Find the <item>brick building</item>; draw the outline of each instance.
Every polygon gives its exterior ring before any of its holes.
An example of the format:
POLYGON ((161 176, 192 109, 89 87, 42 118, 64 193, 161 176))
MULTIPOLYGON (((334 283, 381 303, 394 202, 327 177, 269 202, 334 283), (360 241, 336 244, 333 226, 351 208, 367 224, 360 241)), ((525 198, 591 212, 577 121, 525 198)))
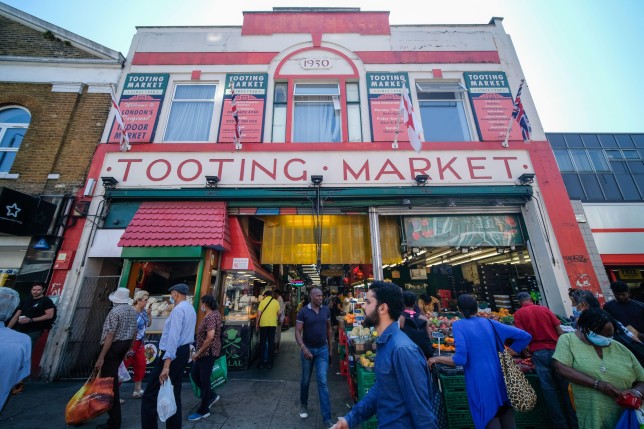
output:
MULTIPOLYGON (((49 284, 48 293, 56 299, 64 282, 65 271, 56 276, 54 268, 58 251, 62 249, 75 250, 78 245, 78 234, 73 233, 84 221, 85 210, 77 197, 82 194, 89 163, 101 136, 110 107, 110 88, 118 81, 124 61, 121 54, 0 2, 0 285, 14 287, 25 297, 34 281, 49 284), (65 242, 61 239, 66 231, 65 242)), ((66 257, 63 251, 61 268, 66 257)))

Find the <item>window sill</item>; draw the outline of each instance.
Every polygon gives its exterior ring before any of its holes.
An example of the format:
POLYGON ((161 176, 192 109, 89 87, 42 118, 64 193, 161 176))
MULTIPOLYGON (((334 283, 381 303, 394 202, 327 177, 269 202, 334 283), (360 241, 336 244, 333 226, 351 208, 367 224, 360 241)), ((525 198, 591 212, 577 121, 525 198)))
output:
POLYGON ((0 172, 0 179, 3 179, 14 180, 19 178, 19 174, 12 174, 4 172, 0 172))

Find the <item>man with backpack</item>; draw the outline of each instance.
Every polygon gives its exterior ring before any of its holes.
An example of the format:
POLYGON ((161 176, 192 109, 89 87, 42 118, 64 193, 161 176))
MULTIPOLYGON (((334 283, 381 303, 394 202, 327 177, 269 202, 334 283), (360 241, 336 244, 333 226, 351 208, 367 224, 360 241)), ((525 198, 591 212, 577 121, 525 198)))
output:
POLYGON ((433 356, 433 350, 432 343, 427 330, 427 326, 428 320, 422 315, 414 309, 417 299, 415 293, 408 291, 403 291, 403 299, 405 307, 399 319, 399 325, 401 330, 417 345, 418 345, 427 359, 433 356))
POLYGON ((44 331, 50 329, 55 321, 56 313, 56 308, 52 300, 44 295, 45 287, 42 283, 35 283, 31 289, 31 298, 23 301, 7 326, 13 328, 17 331, 27 334, 31 339, 32 345, 32 351, 34 345, 42 335, 44 331))

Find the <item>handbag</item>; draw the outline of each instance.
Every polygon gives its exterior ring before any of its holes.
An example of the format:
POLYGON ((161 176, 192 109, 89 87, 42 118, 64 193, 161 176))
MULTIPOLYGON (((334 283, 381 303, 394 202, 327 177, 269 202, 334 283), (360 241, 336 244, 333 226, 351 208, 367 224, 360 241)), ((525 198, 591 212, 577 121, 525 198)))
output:
POLYGON ((492 322, 488 320, 492 326, 496 339, 496 346, 505 383, 508 397, 510 401, 512 408, 520 412, 528 412, 535 408, 537 401, 537 397, 536 392, 523 373, 516 364, 513 358, 506 350, 492 322))
MULTIPOLYGON (((218 387, 224 385, 227 381, 227 363, 226 354, 222 355, 214 361, 212 370, 210 378, 211 388, 214 391, 218 387)), ((192 375, 190 375, 191 384, 193 389, 193 392, 197 398, 201 398, 202 394, 201 390, 196 384, 192 378, 192 375)))
POLYGON ((126 382, 132 379, 131 378, 131 377, 124 363, 125 362, 121 362, 118 369, 118 379, 120 383, 126 382))
POLYGON ((72 396, 65 409, 65 420, 68 425, 78 425, 86 421, 94 418, 110 410, 113 406, 114 394, 114 377, 100 377, 100 371, 94 370, 84 385, 72 396))

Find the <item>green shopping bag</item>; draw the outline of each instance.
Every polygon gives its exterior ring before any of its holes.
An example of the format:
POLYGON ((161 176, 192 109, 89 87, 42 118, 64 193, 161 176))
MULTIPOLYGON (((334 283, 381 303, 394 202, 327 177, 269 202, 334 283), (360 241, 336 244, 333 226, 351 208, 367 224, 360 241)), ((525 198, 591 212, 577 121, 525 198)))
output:
MULTIPOLYGON (((221 357, 215 360, 212 370, 210 379, 211 383, 211 387, 214 391, 218 386, 219 387, 226 383, 227 379, 227 365, 226 356, 222 355, 221 357)), ((192 378, 191 374, 190 377, 191 383, 193 390, 194 395, 199 398, 201 397, 201 391, 192 378)))

